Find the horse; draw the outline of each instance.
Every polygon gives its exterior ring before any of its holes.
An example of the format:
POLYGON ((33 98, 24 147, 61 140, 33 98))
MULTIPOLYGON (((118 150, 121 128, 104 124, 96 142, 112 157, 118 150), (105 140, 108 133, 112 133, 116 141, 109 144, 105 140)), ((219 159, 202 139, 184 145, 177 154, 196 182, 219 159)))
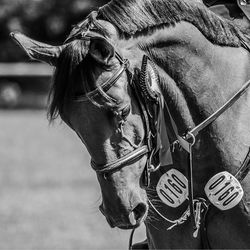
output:
POLYGON ((88 15, 86 19, 75 26, 63 44, 58 46, 42 43, 17 32, 11 33, 11 37, 22 47, 31 58, 48 63, 55 66, 54 82, 50 94, 49 118, 51 122, 59 116, 70 128, 74 130, 86 147, 91 157, 91 166, 96 172, 102 195, 100 209, 110 226, 133 230, 144 223, 146 227, 147 245, 150 249, 250 248, 249 205, 250 190, 249 159, 250 132, 248 123, 250 118, 249 68, 250 64, 249 47, 245 32, 230 21, 222 18, 208 10, 200 1, 180 0, 132 0, 122 1, 114 0, 88 15))

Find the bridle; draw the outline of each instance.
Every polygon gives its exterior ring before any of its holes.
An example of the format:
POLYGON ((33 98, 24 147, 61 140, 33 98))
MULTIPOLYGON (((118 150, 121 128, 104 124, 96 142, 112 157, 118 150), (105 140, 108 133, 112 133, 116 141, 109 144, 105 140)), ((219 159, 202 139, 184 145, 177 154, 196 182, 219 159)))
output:
POLYGON ((113 76, 100 86, 99 87, 83 96, 77 96, 74 100, 78 102, 89 100, 93 103, 98 105, 96 101, 95 102, 95 97, 100 96, 109 101, 113 102, 112 98, 109 97, 106 93, 120 78, 125 71, 128 77, 130 86, 133 91, 137 97, 137 99, 141 113, 145 131, 145 137, 143 140, 144 143, 142 145, 138 145, 133 151, 121 157, 116 160, 109 163, 103 164, 97 164, 92 158, 91 163, 92 168, 99 174, 101 174, 105 176, 118 170, 139 160, 142 156, 147 155, 147 160, 143 178, 142 183, 142 187, 148 187, 150 180, 150 172, 156 171, 159 166, 159 162, 157 165, 153 165, 152 162, 153 157, 156 153, 153 146, 153 140, 155 140, 155 133, 153 133, 150 125, 150 121, 149 114, 142 99, 141 95, 138 88, 135 83, 132 74, 128 69, 129 65, 128 60, 124 59, 116 51, 115 56, 121 64, 120 68, 115 72, 113 76))
MULTIPOLYGON (((142 142, 138 146, 134 147, 134 150, 112 162, 102 164, 98 164, 91 158, 91 166, 97 173, 105 176, 137 161, 147 154, 147 159, 145 168, 141 183, 143 187, 148 187, 150 183, 150 173, 156 171, 160 166, 160 161, 159 150, 156 150, 158 142, 157 141, 157 131, 156 126, 159 124, 152 123, 152 119, 159 120, 153 116, 159 116, 154 112, 152 113, 145 102, 141 92, 143 92, 139 85, 135 81, 135 77, 129 69, 129 61, 125 59, 115 50, 115 56, 120 64, 119 68, 109 79, 92 91, 85 94, 74 97, 74 101, 78 102, 91 101, 94 105, 100 106, 95 99, 96 97, 100 97, 109 102, 113 103, 116 101, 106 93, 120 78, 126 72, 128 79, 129 85, 136 97, 137 102, 138 102, 145 131, 145 136, 142 142)), ((108 42, 112 44, 110 40, 105 36, 91 30, 95 25, 97 14, 96 12, 92 12, 87 18, 88 21, 78 25, 73 33, 67 38, 66 43, 76 39, 82 39, 99 38, 107 40, 108 42), (85 29, 85 25, 88 25, 87 29, 85 29)), ((160 96, 155 92, 154 104, 157 110, 159 111, 160 96)), ((143 81, 145 76, 142 74, 139 81, 143 81)))
MULTIPOLYGON (((102 90, 99 88, 87 94, 86 98, 90 97, 93 103, 93 95, 102 95, 106 99, 108 99, 105 93, 105 97, 103 93, 113 86, 122 75, 124 71, 126 71, 129 81, 130 86, 136 97, 137 102, 138 102, 143 123, 145 131, 145 137, 143 140, 143 145, 139 145, 131 152, 123 156, 112 162, 105 164, 96 164, 92 158, 91 165, 94 170, 99 174, 108 174, 116 171, 139 160, 142 156, 147 155, 147 160, 145 169, 141 183, 143 187, 148 187, 150 183, 150 173, 156 171, 160 166, 159 151, 156 151, 157 129, 151 123, 149 119, 158 120, 151 116, 156 114, 149 113, 149 111, 142 96, 140 87, 136 83, 134 78, 132 74, 127 67, 129 67, 128 60, 124 59, 116 52, 115 54, 116 58, 120 61, 121 65, 118 71, 120 73, 115 73, 109 80, 102 85, 102 90)), ((160 102, 160 97, 156 97, 155 103, 158 107, 158 102, 160 102)), ((79 97, 75 100, 79 101, 79 97)))

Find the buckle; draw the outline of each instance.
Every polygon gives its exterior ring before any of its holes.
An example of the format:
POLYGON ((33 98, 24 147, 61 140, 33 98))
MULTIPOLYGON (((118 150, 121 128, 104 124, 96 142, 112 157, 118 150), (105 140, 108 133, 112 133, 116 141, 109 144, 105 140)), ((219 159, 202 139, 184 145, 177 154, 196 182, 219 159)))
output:
POLYGON ((162 202, 169 206, 174 208, 180 206, 188 197, 188 181, 187 179, 182 173, 175 169, 171 169, 164 174, 163 174, 157 184, 156 189, 158 195, 162 202))
POLYGON ((207 197, 212 204, 221 210, 227 210, 232 208, 236 206, 241 200, 243 196, 244 192, 240 183, 233 175, 226 171, 223 171, 213 176, 207 183, 204 189, 207 197))

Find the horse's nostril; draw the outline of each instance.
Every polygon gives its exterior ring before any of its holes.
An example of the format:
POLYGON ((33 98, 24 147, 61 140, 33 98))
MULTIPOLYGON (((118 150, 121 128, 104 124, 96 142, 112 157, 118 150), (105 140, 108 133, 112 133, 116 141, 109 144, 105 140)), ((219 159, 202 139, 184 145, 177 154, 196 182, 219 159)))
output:
POLYGON ((132 211, 132 212, 134 216, 134 218, 137 223, 141 221, 145 215, 147 210, 147 206, 143 203, 139 203, 132 211))

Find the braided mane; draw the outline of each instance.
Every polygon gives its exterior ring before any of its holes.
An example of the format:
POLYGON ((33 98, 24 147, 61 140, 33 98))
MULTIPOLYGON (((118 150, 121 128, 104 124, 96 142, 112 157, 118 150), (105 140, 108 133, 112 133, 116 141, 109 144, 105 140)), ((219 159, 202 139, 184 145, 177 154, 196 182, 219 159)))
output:
POLYGON ((117 0, 112 0, 111 2, 103 6, 99 11, 100 15, 105 19, 118 27, 121 33, 127 36, 132 36, 151 28, 154 28, 160 25, 173 25, 182 21, 186 21, 196 26, 205 37, 214 44, 238 47, 240 46, 240 38, 244 36, 242 32, 232 21, 226 20, 213 13, 202 4, 196 0, 123 0, 125 1, 117 0))

